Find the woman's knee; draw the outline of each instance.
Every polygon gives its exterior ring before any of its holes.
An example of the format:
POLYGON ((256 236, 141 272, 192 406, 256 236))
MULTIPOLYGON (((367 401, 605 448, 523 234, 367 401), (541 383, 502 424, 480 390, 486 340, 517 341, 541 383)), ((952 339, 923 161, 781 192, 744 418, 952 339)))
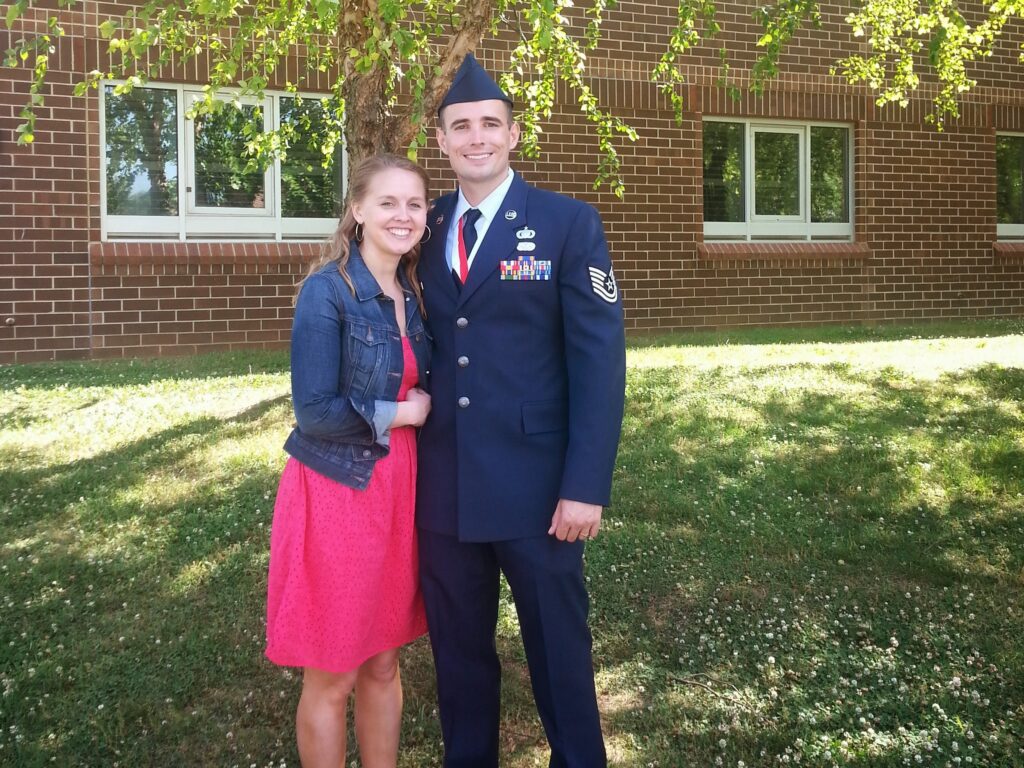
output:
POLYGON ((336 674, 310 668, 306 668, 303 678, 303 694, 315 697, 323 703, 342 708, 346 706, 348 698, 354 689, 357 678, 357 671, 351 671, 336 674))
POLYGON ((367 660, 360 668, 359 673, 361 678, 369 682, 384 685, 390 684, 398 677, 399 671, 398 650, 394 649, 379 654, 367 660))

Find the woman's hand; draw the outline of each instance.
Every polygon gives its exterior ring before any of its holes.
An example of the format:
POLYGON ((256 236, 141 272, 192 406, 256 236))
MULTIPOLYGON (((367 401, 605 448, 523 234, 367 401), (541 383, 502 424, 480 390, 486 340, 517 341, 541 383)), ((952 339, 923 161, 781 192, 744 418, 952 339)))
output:
POLYGON ((404 426, 422 426, 431 410, 431 396, 421 388, 415 387, 407 391, 406 400, 398 403, 398 407, 395 418, 391 425, 392 428, 404 426))

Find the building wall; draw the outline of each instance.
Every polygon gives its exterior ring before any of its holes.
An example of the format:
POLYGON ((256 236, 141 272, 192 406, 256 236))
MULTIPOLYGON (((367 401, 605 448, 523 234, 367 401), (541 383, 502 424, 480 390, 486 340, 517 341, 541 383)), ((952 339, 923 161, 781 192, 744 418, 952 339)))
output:
MULTIPOLYGON (((1024 245, 995 242, 995 131, 1024 131, 1024 70, 1015 47, 1024 37, 1020 23, 1008 29, 1009 41, 978 66, 979 88, 966 98, 962 116, 940 133, 926 123, 928 83, 906 109, 876 107, 870 94, 827 75, 832 61, 859 49, 844 22, 849 5, 824 5, 821 29, 801 31, 782 58, 780 75, 760 97, 745 91, 759 28, 749 21, 752 3, 718 3, 724 31, 716 41, 685 59, 687 113, 679 124, 647 76, 665 43, 673 9, 664 2, 623 2, 607 15, 606 44, 590 57, 588 72, 600 101, 638 130, 641 139, 621 147, 627 192, 624 200, 591 186, 596 172, 596 142, 568 93, 561 93, 554 118, 545 128, 542 158, 514 162, 529 181, 595 203, 605 220, 631 332, 760 325, 893 322, 1020 314, 1024 305, 1024 245), (852 243, 703 243, 701 117, 728 116, 844 121, 855 126, 855 237, 852 243), (730 50, 728 79, 745 90, 733 100, 717 82, 722 75, 717 52, 723 44, 730 50)), ((16 147, 14 130, 29 89, 26 75, 5 70, 0 91, 0 362, 185 353, 231 348, 266 348, 287 345, 295 283, 318 250, 316 243, 100 243, 98 97, 70 95, 79 74, 101 64, 106 43, 93 37, 101 6, 89 1, 73 14, 50 74, 50 87, 32 148, 16 147)), ((493 69, 502 66, 513 37, 505 32, 480 50, 480 58, 493 69)), ((436 181, 435 192, 452 188, 452 176, 436 150, 422 156, 436 181)), ((168 79, 200 82, 201 70, 169 72, 168 79)))

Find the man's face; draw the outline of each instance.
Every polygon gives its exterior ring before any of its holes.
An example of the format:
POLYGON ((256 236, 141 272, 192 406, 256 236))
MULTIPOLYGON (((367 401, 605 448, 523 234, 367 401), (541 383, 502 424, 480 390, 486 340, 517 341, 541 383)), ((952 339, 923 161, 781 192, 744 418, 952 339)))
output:
POLYGON ((444 108, 441 118, 441 124, 437 130, 437 141, 442 152, 448 156, 453 169, 461 184, 470 184, 479 188, 496 187, 506 177, 509 166, 510 151, 517 145, 520 133, 518 125, 510 120, 510 110, 506 102, 498 99, 452 104, 444 108))

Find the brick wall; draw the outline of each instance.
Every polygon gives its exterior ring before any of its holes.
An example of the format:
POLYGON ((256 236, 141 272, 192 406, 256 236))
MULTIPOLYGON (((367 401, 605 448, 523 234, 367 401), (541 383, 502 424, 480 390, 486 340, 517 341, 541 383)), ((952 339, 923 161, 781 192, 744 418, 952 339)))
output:
POLYGON ((92 352, 95 357, 178 354, 225 349, 281 347, 289 340, 295 285, 304 273, 303 267, 320 253, 317 243, 120 243, 95 243, 90 247, 92 312, 92 352))
MULTIPOLYGON (((753 3, 719 3, 719 18, 727 31, 685 61, 687 112, 679 125, 647 76, 664 44, 674 4, 623 2, 607 15, 606 44, 589 58, 590 81, 601 102, 640 131, 640 141, 620 147, 628 189, 625 200, 593 188, 596 143, 569 93, 561 93, 554 118, 545 128, 542 158, 514 163, 529 181, 593 202, 603 214, 632 332, 749 325, 887 322, 1020 314, 1024 305, 1024 245, 995 242, 994 137, 997 130, 1024 131, 1024 67, 1017 59, 1024 24, 1009 25, 1009 40, 978 66, 979 89, 967 96, 962 116, 939 134, 924 122, 930 85, 905 110, 875 107, 871 95, 828 76, 833 59, 859 50, 844 24, 849 5, 824 4, 821 29, 801 31, 782 59, 782 74, 763 95, 731 99, 720 86, 719 46, 729 47, 729 81, 745 88, 759 29, 749 21, 753 3), (703 243, 701 140, 704 115, 845 121, 855 127, 855 243, 703 243)), ((214 349, 278 347, 287 344, 294 284, 319 248, 316 243, 100 243, 98 99, 70 95, 78 74, 101 63, 105 44, 93 37, 96 25, 114 7, 88 2, 72 17, 50 78, 51 87, 32 148, 16 148, 14 130, 29 89, 26 75, 5 70, 0 90, 0 362, 201 352, 214 349)), ((492 68, 500 67, 514 38, 507 31, 481 49, 480 58, 492 68)), ((452 177, 437 150, 422 155, 439 192, 452 188, 452 177)), ((199 81, 201 68, 168 73, 168 79, 199 81)), ((10 45, 10 33, 0 31, 0 48, 10 45)))

